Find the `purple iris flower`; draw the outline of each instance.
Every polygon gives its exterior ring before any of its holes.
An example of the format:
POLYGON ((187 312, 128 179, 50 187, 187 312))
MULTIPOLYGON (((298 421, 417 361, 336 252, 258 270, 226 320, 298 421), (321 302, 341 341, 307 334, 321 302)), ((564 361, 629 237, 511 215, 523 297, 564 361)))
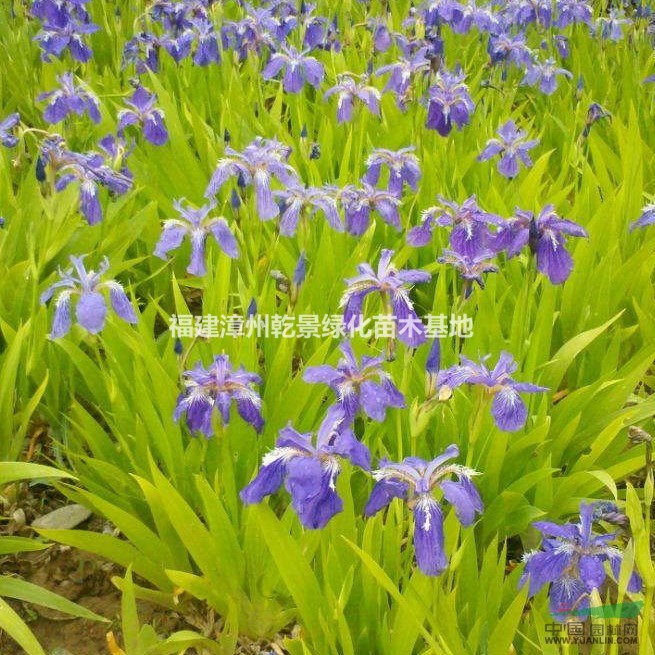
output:
POLYGON ((412 510, 414 519, 414 544, 416 560, 419 568, 425 575, 438 576, 447 568, 448 562, 444 547, 444 532, 441 502, 434 497, 434 493, 438 488, 444 499, 454 507, 457 517, 462 525, 469 526, 475 521, 475 516, 483 512, 483 503, 471 477, 477 474, 473 469, 457 464, 447 462, 459 456, 459 448, 453 443, 440 455, 429 462, 416 457, 405 458, 400 464, 383 459, 373 474, 376 481, 364 511, 365 517, 371 517, 386 506, 396 497, 406 501, 412 510), (457 476, 455 481, 450 476, 457 476))
POLYGON ((65 23, 56 23, 50 20, 44 21, 42 28, 34 38, 42 49, 41 57, 43 61, 49 62, 52 56, 59 57, 67 47, 73 59, 83 63, 89 61, 93 54, 89 45, 84 41, 84 37, 97 31, 100 27, 93 23, 82 21, 75 17, 69 17, 65 23))
POLYGON ((490 36, 487 49, 492 63, 495 64, 502 62, 512 63, 518 67, 528 66, 532 60, 532 51, 527 45, 527 37, 523 32, 513 35, 504 32, 499 34, 490 36))
POLYGON ((501 217, 485 211, 479 207, 474 194, 460 204, 446 199, 440 196, 437 198, 442 205, 429 208, 422 213, 422 223, 409 231, 407 240, 410 245, 417 247, 426 245, 431 241, 434 225, 442 227, 453 226, 448 240, 452 250, 459 255, 469 259, 474 260, 484 255, 489 251, 496 251, 495 234, 491 232, 490 226, 501 226, 504 222, 501 217))
MULTIPOLYGON (((131 48, 138 51, 141 44, 146 51, 163 47, 177 64, 191 55, 192 46, 196 44, 193 60, 194 64, 202 66, 220 62, 220 55, 217 36, 208 12, 210 4, 199 0, 188 0, 184 2, 157 2, 149 11, 150 19, 162 26, 164 32, 160 39, 145 33, 141 36, 146 37, 143 43, 130 44, 131 48)), ((149 60, 141 55, 140 59, 145 62, 147 67, 152 68, 149 60)), ((158 56, 156 52, 153 58, 156 66, 158 56)))
POLYGON ((457 269, 461 277, 466 281, 466 285, 464 289, 464 297, 468 298, 472 291, 472 283, 476 282, 481 289, 484 289, 484 282, 483 275, 490 272, 497 272, 498 268, 494 263, 495 253, 491 251, 484 251, 473 257, 466 255, 462 255, 452 250, 445 249, 437 261, 441 263, 452 265, 457 269))
POLYGON ((428 245, 432 240, 436 217, 440 215, 443 210, 438 207, 434 206, 422 211, 420 224, 411 228, 407 234, 407 243, 413 247, 422 247, 428 245))
MULTIPOLYGON (((450 390, 447 390, 447 397, 441 397, 439 396, 436 382, 441 365, 441 347, 439 338, 433 338, 425 363, 425 394, 426 404, 435 399, 442 402, 448 399, 452 393, 450 390)), ((422 407, 426 407, 425 403, 423 406, 419 405, 418 410, 420 412, 422 407)))
POLYGON ((118 134, 122 135, 126 126, 137 124, 141 125, 144 137, 151 143, 158 146, 165 144, 168 140, 168 133, 164 123, 164 112, 160 109, 155 107, 157 97, 140 85, 134 92, 130 101, 124 101, 131 108, 118 111, 118 134))
POLYGON ((383 19, 374 17, 368 19, 367 24, 368 28, 373 32, 373 41, 375 52, 386 52, 391 46, 393 42, 392 37, 387 24, 383 19))
POLYGON ((356 236, 362 235, 369 226, 371 212, 376 211, 386 223, 399 231, 401 230, 400 218, 398 208, 400 204, 399 198, 387 191, 377 189, 362 180, 362 185, 359 189, 353 185, 348 185, 341 190, 341 201, 345 216, 346 231, 350 234, 356 236))
POLYGON ((458 25, 464 16, 462 3, 451 0, 433 0, 428 4, 424 14, 424 19, 426 26, 433 28, 437 28, 444 24, 448 24, 449 26, 458 25))
POLYGON ((256 7, 244 2, 246 13, 243 23, 242 34, 251 47, 261 45, 266 38, 268 32, 268 38, 278 42, 284 42, 298 23, 293 11, 291 15, 285 8, 285 3, 281 2, 270 3, 269 7, 256 7))
POLYGON ((515 5, 513 16, 513 22, 517 25, 524 27, 531 23, 536 23, 546 28, 550 27, 552 16, 552 0, 519 0, 515 5))
POLYGON ((60 136, 56 135, 45 139, 41 146, 39 161, 42 168, 47 164, 51 166, 56 175, 55 190, 61 191, 74 181, 80 182, 79 200, 80 204, 80 210, 90 225, 96 224, 102 220, 102 210, 98 195, 99 187, 104 186, 111 192, 118 195, 126 193, 132 185, 132 179, 121 172, 115 171, 105 164, 105 158, 100 154, 93 152, 83 154, 68 150, 64 141, 60 136))
POLYGON ((470 116, 476 107, 470 95, 468 87, 463 81, 465 77, 463 72, 453 73, 443 70, 437 74, 434 86, 430 88, 428 94, 427 117, 426 126, 431 129, 436 129, 441 136, 447 136, 451 131, 454 123, 459 130, 470 122, 470 116))
POLYGON ((284 70, 283 83, 284 90, 289 93, 299 93, 306 82, 315 88, 319 87, 324 77, 324 67, 315 57, 307 56, 306 51, 300 52, 292 47, 283 47, 281 51, 272 54, 269 61, 262 74, 264 80, 269 80, 277 76, 280 71, 284 70))
POLYGON ((396 334, 401 341, 410 346, 415 347, 426 341, 424 326, 414 310, 413 304, 410 299, 408 285, 427 282, 432 277, 429 273, 417 269, 398 270, 390 263, 395 251, 383 249, 381 253, 376 274, 370 264, 364 263, 357 266, 359 275, 345 280, 347 288, 342 297, 340 305, 344 308, 344 324, 350 329, 360 325, 363 301, 370 293, 379 292, 390 305, 390 310, 396 322, 396 334))
POLYGON ((584 0, 556 0, 555 6, 556 12, 556 17, 554 21, 555 26, 562 29, 572 24, 579 23, 584 23, 591 26, 593 11, 591 5, 584 0))
POLYGON ((195 37, 194 31, 189 28, 175 33, 165 33, 159 40, 160 44, 173 59, 178 64, 189 56, 195 37))
POLYGON ((476 0, 467 0, 467 2, 453 2, 449 0, 453 9, 448 17, 444 17, 444 21, 451 29, 456 34, 468 34, 475 25, 481 32, 488 32, 496 25, 498 18, 490 5, 478 5, 476 0))
POLYGON ((186 271, 193 275, 202 276, 206 274, 205 257, 205 246, 207 237, 211 234, 214 238, 223 252, 232 258, 238 257, 239 253, 237 242, 225 219, 221 217, 207 217, 216 205, 210 202, 197 209, 190 206, 183 207, 183 199, 173 202, 176 211, 180 214, 180 218, 167 219, 164 223, 162 234, 155 248, 154 255, 166 260, 169 251, 179 248, 187 235, 191 242, 191 261, 186 271))
POLYGON ((306 278, 307 270, 307 258, 304 249, 300 254, 295 267, 292 281, 294 286, 297 291, 303 284, 306 278))
MULTIPOLYGON (((439 338, 434 338, 427 356, 425 366, 426 375, 428 380, 428 388, 433 389, 436 385, 436 378, 440 369, 441 361, 441 347, 439 338)), ((432 396, 429 393, 425 395, 432 396)))
MULTIPOLYGON (((616 533, 599 534, 593 531, 594 515, 598 503, 580 503, 580 522, 560 524, 545 521, 536 522, 532 525, 543 534, 542 550, 529 552, 524 555, 525 569, 519 583, 521 587, 529 580, 529 596, 534 596, 544 585, 551 584, 548 592, 550 613, 557 621, 564 621, 573 614, 590 609, 589 595, 592 591, 600 589, 607 576, 604 563, 608 562, 617 581, 624 554, 616 547, 609 544, 616 539, 616 533)), ((628 583, 628 591, 635 593, 641 590, 643 580, 633 571, 628 583)))
POLYGON ((214 0, 185 0, 183 3, 175 0, 157 0, 151 7, 149 11, 151 18, 161 24, 167 32, 178 32, 191 26, 194 18, 198 17, 205 18, 209 17, 208 11, 212 4, 214 4, 214 0))
POLYGON ((396 62, 379 68, 375 72, 375 76, 380 76, 390 73, 390 76, 384 88, 384 92, 390 91, 394 93, 398 107, 403 110, 409 97, 410 90, 414 77, 419 75, 426 74, 430 69, 431 64, 427 56, 427 47, 421 47, 412 54, 407 53, 396 62))
MULTIPOLYGON (((616 504, 610 501, 598 501, 594 503, 593 518, 593 522, 604 521, 619 526, 625 527, 629 526, 629 519, 620 510, 616 504)), ((631 436, 628 437, 632 440, 631 436)))
POLYGON ((479 5, 477 0, 467 0, 463 8, 463 17, 461 22, 462 26, 469 25, 469 28, 474 25, 480 32, 497 33, 500 31, 500 20, 499 16, 490 5, 479 5))
POLYGON ((507 27, 507 22, 503 16, 495 10, 494 3, 480 4, 478 0, 466 0, 466 2, 461 2, 461 17, 456 25, 451 23, 451 27, 455 33, 464 34, 470 32, 473 27, 476 27, 480 33, 496 34, 507 27))
POLYGON ((228 425, 232 400, 236 403, 237 409, 241 417, 259 433, 263 430, 264 422, 261 412, 261 398, 253 386, 261 384, 261 377, 248 371, 242 366, 234 371, 228 355, 216 355, 211 365, 207 369, 199 361, 194 368, 184 373, 184 390, 178 397, 173 419, 178 422, 182 415, 186 413, 186 424, 192 433, 199 432, 208 438, 213 436, 212 416, 216 407, 224 425, 228 425))
POLYGON ((533 212, 516 210, 514 217, 505 223, 497 236, 499 246, 506 250, 509 258, 515 256, 527 243, 537 259, 537 270, 548 276, 552 284, 562 284, 569 276, 573 267, 573 260, 570 254, 566 249, 565 235, 588 238, 588 232, 581 226, 571 220, 559 218, 553 205, 549 204, 544 207, 536 217, 533 212))
POLYGON ((441 65, 444 56, 445 48, 445 43, 438 28, 428 28, 424 37, 424 41, 427 45, 426 55, 430 61, 432 71, 438 70, 441 65))
POLYGON ((0 122, 0 142, 4 147, 11 148, 15 147, 18 143, 19 139, 13 134, 13 131, 20 122, 20 113, 12 113, 0 122))
POLYGON ((549 59, 542 63, 534 63, 529 66, 525 74, 523 83, 532 86, 538 86, 540 91, 549 96, 557 90, 557 75, 563 75, 571 80, 573 76, 571 72, 563 68, 558 67, 554 59, 549 59))
POLYGON ((336 368, 329 365, 307 367, 302 377, 306 382, 327 384, 336 395, 337 401, 333 407, 344 421, 349 424, 353 421, 360 409, 369 417, 380 422, 385 420, 387 407, 405 408, 405 400, 403 395, 394 384, 390 376, 381 368, 385 357, 373 357, 363 356, 359 364, 349 341, 343 341, 340 345, 340 349, 344 356, 339 361, 336 368))
POLYGON ((222 28, 224 49, 230 47, 236 51, 240 61, 244 61, 247 57, 249 52, 253 52, 259 57, 264 47, 275 48, 277 39, 285 37, 278 32, 287 30, 272 15, 270 10, 266 8, 254 8, 248 7, 248 12, 242 20, 225 23, 222 28))
POLYGON ((299 433, 290 425, 280 430, 275 448, 264 456, 261 467, 256 477, 239 494, 245 504, 259 503, 267 496, 276 492, 283 483, 291 495, 293 507, 304 527, 311 529, 323 528, 333 516, 342 511, 343 503, 336 490, 336 481, 341 469, 340 458, 347 459, 353 464, 365 470, 370 470, 370 454, 366 446, 358 441, 350 429, 329 432, 318 436, 316 445, 312 444, 312 433, 299 433))
POLYGON ((162 26, 164 33, 160 38, 147 32, 143 32, 132 39, 126 44, 123 54, 123 63, 135 63, 137 71, 140 75, 148 70, 157 71, 159 67, 159 51, 162 46, 177 63, 190 56, 192 47, 196 44, 193 63, 201 67, 220 62, 220 53, 217 35, 209 16, 208 9, 211 3, 196 0, 183 2, 156 2, 149 12, 150 19, 162 26))
POLYGON ((133 142, 128 146, 127 141, 122 137, 111 134, 107 134, 106 136, 99 140, 98 145, 106 154, 110 158, 112 169, 117 169, 126 177, 132 181, 133 176, 126 164, 125 159, 130 155, 134 148, 133 142))
MULTIPOLYGON (((271 7, 273 14, 278 20, 283 22, 292 19, 296 19, 297 14, 304 15, 309 15, 314 11, 315 5, 308 3, 303 0, 301 0, 300 9, 298 9, 297 4, 294 0, 266 0, 265 4, 271 7)), ((293 20, 292 24, 294 28, 297 24, 297 20, 293 20)), ((290 33, 292 28, 288 28, 290 33)))
POLYGON ((176 2, 168 0, 161 0, 154 3, 149 12, 151 18, 162 25, 167 32, 178 33, 189 27, 190 23, 190 13, 193 9, 200 8, 200 3, 193 0, 188 0, 185 2, 176 2))
POLYGON ((31 5, 29 10, 31 15, 43 21, 49 21, 59 24, 65 24, 72 18, 78 18, 79 20, 86 21, 91 20, 85 6, 90 0, 34 0, 31 5))
POLYGON ((221 58, 217 38, 215 31, 213 22, 205 17, 199 17, 192 20, 194 33, 197 44, 196 50, 193 59, 194 64, 201 66, 206 66, 212 63, 220 63, 221 58))
POLYGON ((304 28, 303 47, 310 50, 317 49, 340 51, 341 47, 336 17, 332 20, 325 16, 307 16, 304 21, 304 28))
POLYGON ((81 116, 86 113, 94 123, 99 123, 101 119, 99 108, 99 102, 96 96, 81 85, 76 84, 72 73, 68 72, 56 77, 61 87, 56 90, 40 94, 36 101, 50 100, 43 114, 44 120, 51 124, 55 124, 63 120, 72 113, 81 116))
POLYGON ((611 118, 611 113, 599 104, 594 102, 592 102, 589 107, 582 135, 587 138, 591 130, 591 126, 600 120, 606 118, 611 118))
POLYGON ((308 5, 304 2, 300 12, 303 17, 303 26, 304 31, 302 47, 311 50, 315 48, 319 48, 323 45, 327 45, 329 31, 331 23, 327 17, 313 15, 315 10, 315 5, 308 5))
POLYGON ((337 84, 326 91, 324 95, 326 99, 332 95, 337 93, 337 123, 349 122, 352 117, 354 106, 354 100, 360 100, 373 115, 380 116, 380 101, 381 95, 378 89, 372 86, 366 85, 364 80, 356 81, 354 75, 349 73, 337 75, 337 84))
POLYGON ((145 73, 149 70, 156 73, 159 69, 159 53, 161 45, 160 40, 154 35, 147 32, 142 32, 126 42, 123 50, 122 67, 124 68, 129 64, 135 64, 136 73, 140 75, 145 73))
POLYGON ((553 38, 553 44, 559 56, 563 59, 567 59, 570 55, 569 38, 563 35, 554 35, 553 38))
POLYGON ((629 230, 631 231, 638 227, 643 228, 653 224, 655 224, 655 203, 651 203, 643 208, 639 219, 630 224, 629 230))
POLYGON ((616 42, 620 41, 623 37, 623 26, 632 24, 632 21, 624 16, 623 12, 611 8, 609 12, 609 17, 602 16, 598 18, 595 25, 595 29, 600 32, 601 38, 616 42))
POLYGON ((84 256, 70 256, 72 267, 65 271, 59 270, 60 280, 54 283, 41 294, 40 299, 41 304, 45 304, 52 298, 56 291, 60 290, 56 299, 52 330, 49 336, 53 339, 65 336, 70 331, 72 322, 71 311, 71 301, 73 296, 78 296, 75 311, 77 323, 92 334, 97 334, 104 328, 107 314, 106 298, 101 291, 108 289, 112 308, 119 317, 131 324, 138 322, 136 314, 120 283, 113 280, 102 280, 102 276, 109 268, 109 260, 105 257, 102 261, 97 272, 85 268, 83 262, 84 256))
POLYGON ((344 232, 344 226, 339 215, 335 197, 335 190, 326 186, 322 187, 306 187, 294 182, 284 190, 274 192, 274 196, 278 198, 281 210, 280 229, 280 235, 291 236, 295 235, 300 221, 305 211, 312 218, 319 210, 323 213, 329 224, 335 231, 344 232))
POLYGON ((502 351, 495 367, 491 370, 483 363, 489 358, 489 354, 481 359, 480 363, 476 363, 461 355, 462 364, 453 366, 440 372, 437 379, 438 386, 446 386, 453 389, 464 384, 479 384, 485 386, 494 397, 492 403, 492 414, 495 422, 499 429, 512 432, 520 429, 525 425, 528 416, 527 407, 518 393, 532 393, 548 391, 548 388, 528 383, 517 382, 510 377, 517 369, 517 365, 511 354, 502 351))
MULTIPOLYGON (((405 58, 411 58, 423 51, 432 66, 429 54, 430 49, 429 36, 420 37, 416 34, 417 28, 420 24, 420 19, 417 11, 410 11, 410 16, 402 22, 402 27, 407 32, 394 32, 393 35, 395 44, 400 50, 405 58)), ((368 66, 373 66, 370 62, 368 66)))
POLYGON ((486 161, 500 154, 497 168, 500 174, 510 179, 515 178, 519 171, 519 161, 527 167, 532 167, 532 160, 527 152, 539 144, 539 139, 527 140, 527 132, 518 129, 514 121, 509 119, 497 132, 501 139, 493 138, 488 141, 485 148, 477 157, 478 161, 486 161))
POLYGON ((421 172, 418 160, 414 153, 415 147, 408 147, 394 151, 381 148, 373 150, 366 161, 367 170, 364 178, 370 185, 377 185, 383 165, 388 169, 389 175, 387 190, 397 198, 401 198, 404 182, 414 191, 417 191, 419 181, 421 177, 421 172))
POLYGON ((258 137, 241 152, 236 151, 230 147, 226 147, 225 152, 228 156, 220 159, 206 190, 205 197, 210 198, 216 196, 222 186, 232 177, 237 177, 241 187, 251 184, 255 187, 257 211, 261 220, 269 220, 276 217, 279 213, 279 208, 275 201, 270 185, 273 177, 277 178, 284 186, 290 186, 299 181, 295 170, 286 162, 292 150, 278 141, 258 137))

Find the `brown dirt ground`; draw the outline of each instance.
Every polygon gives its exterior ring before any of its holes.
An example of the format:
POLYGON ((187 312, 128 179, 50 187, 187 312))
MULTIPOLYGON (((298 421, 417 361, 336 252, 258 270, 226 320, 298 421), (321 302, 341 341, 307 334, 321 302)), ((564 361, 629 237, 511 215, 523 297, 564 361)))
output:
MULTIPOLYGON (((110 582, 113 576, 123 577, 125 572, 122 568, 95 555, 54 543, 48 550, 21 553, 0 557, 0 575, 13 575, 56 593, 106 618, 108 623, 72 617, 50 609, 9 599, 6 599, 27 624, 48 655, 113 655, 108 646, 107 633, 112 632, 119 647, 123 645, 120 620, 121 599, 119 590, 110 582)), ((66 499, 50 486, 19 484, 0 489, 0 535, 35 536, 34 531, 28 527, 34 519, 66 504, 66 499)), ((150 624, 162 638, 180 630, 191 630, 213 638, 221 631, 222 621, 200 603, 185 605, 184 615, 144 601, 136 600, 140 625, 150 624)), ((237 644, 236 653, 240 655, 256 655, 265 653, 286 654, 282 647, 283 634, 274 643, 262 644, 243 639, 237 644)), ((23 650, 0 629, 0 655, 25 655, 23 650)), ((77 528, 101 532, 106 527, 102 519, 93 516, 77 528)), ((187 655, 203 655, 192 648, 187 651, 187 655)))
MULTIPOLYGON (((120 614, 120 593, 111 582, 111 576, 124 575, 122 569, 94 555, 61 545, 54 545, 46 550, 12 555, 0 558, 0 575, 14 575, 67 598, 108 619, 108 623, 75 618, 50 609, 7 599, 35 635, 47 653, 61 649, 71 655, 109 655, 106 636, 111 630, 121 645, 120 614)), ((67 501, 50 487, 19 484, 0 490, 4 519, 0 526, 0 535, 34 536, 34 532, 27 526, 37 517, 64 505, 67 501)), ((181 629, 192 629, 178 614, 140 601, 138 607, 141 624, 150 623, 159 634, 166 635, 181 629)), ((24 655, 24 651, 0 629, 0 655, 24 655)), ((104 522, 94 516, 78 527, 84 529, 102 531, 104 522)))

